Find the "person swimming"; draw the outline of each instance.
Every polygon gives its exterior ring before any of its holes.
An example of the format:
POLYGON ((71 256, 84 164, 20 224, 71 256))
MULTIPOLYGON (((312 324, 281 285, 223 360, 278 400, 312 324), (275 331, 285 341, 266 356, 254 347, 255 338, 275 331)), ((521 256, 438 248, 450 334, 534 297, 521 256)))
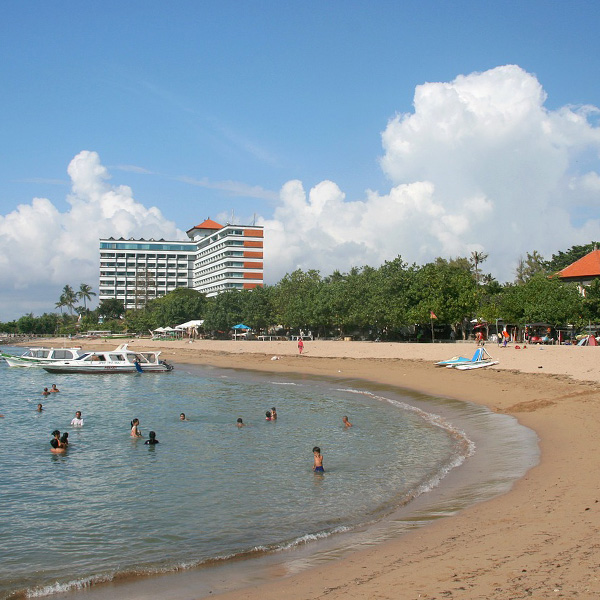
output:
POLYGON ((83 426, 84 422, 83 423, 82 415, 81 411, 76 411, 75 416, 71 421, 71 425, 76 426, 83 426))
POLYGON ((238 418, 236 424, 238 428, 244 427, 245 425, 242 418, 238 418))
POLYGON ((139 429, 139 419, 135 418, 131 421, 131 437, 137 438, 142 437, 142 433, 139 429))
POLYGON ((68 432, 64 432, 60 438, 60 442, 64 448, 68 447, 69 443, 68 438, 68 432))
POLYGON ((43 396, 47 396, 50 395, 51 392, 49 391, 47 387, 45 388, 44 389, 42 393, 43 396))
POLYGON ((64 453, 66 450, 66 448, 60 446, 60 442, 55 438, 52 438, 50 442, 51 448, 51 452, 56 453, 64 453))
POLYGON ((154 431, 150 431, 149 434, 149 439, 145 441, 145 445, 154 445, 159 443, 159 442, 156 438, 156 434, 154 431))
POLYGON ((345 428, 349 428, 352 427, 352 423, 350 422, 349 421, 347 416, 343 416, 342 419, 343 423, 345 428))
POLYGON ((180 420, 183 421, 188 421, 188 419, 186 417, 185 413, 181 413, 180 416, 180 420))
POLYGON ((271 411, 266 411, 266 421, 272 421, 272 415, 271 411))
POLYGON ((61 391, 57 388, 56 384, 52 384, 51 388, 50 388, 49 392, 52 393, 60 392, 61 391))
POLYGON ((40 403, 38 403, 37 408, 37 412, 42 412, 43 410, 43 405, 40 403))
POLYGON ((316 474, 317 472, 322 473, 324 472, 323 463, 323 456, 321 455, 321 451, 320 447, 315 446, 313 449, 314 461, 313 470, 316 474))
POLYGON ((51 441, 52 451, 55 452, 64 452, 68 444, 64 444, 61 438, 61 434, 59 430, 55 430, 51 433, 53 437, 51 441))
POLYGON ((271 419, 276 421, 277 417, 276 407, 272 407, 271 412, 271 419))

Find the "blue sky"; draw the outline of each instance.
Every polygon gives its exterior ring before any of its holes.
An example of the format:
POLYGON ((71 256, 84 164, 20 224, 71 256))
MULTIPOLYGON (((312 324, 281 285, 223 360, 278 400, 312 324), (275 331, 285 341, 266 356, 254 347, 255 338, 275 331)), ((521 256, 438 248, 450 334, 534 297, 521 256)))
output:
POLYGON ((208 217, 245 223, 255 218, 273 232, 271 248, 277 259, 265 275, 271 284, 296 267, 347 270, 351 265, 378 264, 399 254, 415 262, 481 249, 490 254, 486 267, 502 281, 511 280, 518 257, 537 248, 543 255, 600 237, 597 220, 600 195, 596 106, 600 106, 599 4, 591 2, 227 2, 22 2, 4 3, 0 71, 0 253, 0 322, 30 311, 52 310, 63 285, 85 282, 98 287, 97 242, 117 217, 124 237, 176 236, 208 217), (515 99, 523 88, 529 90, 518 102, 528 105, 527 123, 540 119, 539 127, 526 138, 515 99), (119 194, 128 207, 127 226, 102 203, 119 194), (447 89, 481 98, 476 107, 453 104, 447 89), (415 223, 434 220, 434 239, 424 243, 415 223), (67 168, 84 150, 86 163, 74 180, 67 168), (41 229, 44 245, 31 252, 31 278, 26 278, 28 252, 41 229), (61 247, 55 247, 45 226, 61 234, 61 247), (563 169, 553 186, 544 184, 557 169, 563 169), (435 133, 450 127, 451 139, 440 139, 435 133), (392 229, 385 228, 399 211, 404 215, 392 229), (387 238, 380 248, 371 242, 379 233, 387 238), (584 119, 576 132, 566 129, 576 119, 584 119), (568 227, 556 236, 555 220, 568 227), (514 214, 535 197, 519 218, 514 214), (486 105, 503 106, 486 114, 486 105), (497 71, 508 64, 520 70, 497 71), (498 240, 489 234, 505 228, 498 240), (514 152, 524 155, 515 167, 514 152), (567 188, 574 193, 560 204, 567 188), (98 229, 98 213, 107 221, 98 229), (290 236, 299 242, 289 249, 290 236), (422 103, 414 103, 420 88, 422 103))

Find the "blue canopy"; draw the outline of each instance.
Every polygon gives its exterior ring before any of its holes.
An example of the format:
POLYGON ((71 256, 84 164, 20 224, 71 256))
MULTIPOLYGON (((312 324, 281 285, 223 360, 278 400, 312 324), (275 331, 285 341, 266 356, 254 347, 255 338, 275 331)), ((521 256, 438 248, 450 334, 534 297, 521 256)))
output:
POLYGON ((233 329, 247 330, 251 329, 251 328, 247 326, 242 323, 241 323, 234 326, 233 325, 233 329))

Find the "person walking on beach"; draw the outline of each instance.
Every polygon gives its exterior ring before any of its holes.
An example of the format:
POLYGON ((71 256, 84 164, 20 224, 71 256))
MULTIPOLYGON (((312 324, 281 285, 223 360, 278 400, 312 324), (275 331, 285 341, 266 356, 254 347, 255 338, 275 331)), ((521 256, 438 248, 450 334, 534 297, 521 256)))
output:
POLYGON ((303 351, 304 347, 304 343, 302 337, 299 337, 298 342, 298 346, 299 354, 301 355, 303 351))
POLYGON ((316 473, 324 473, 323 462, 323 456, 321 455, 321 451, 320 447, 315 446, 313 450, 314 459, 313 470, 316 473))
POLYGON ((135 418, 131 421, 131 437, 137 438, 142 437, 142 433, 139 429, 139 419, 135 418))

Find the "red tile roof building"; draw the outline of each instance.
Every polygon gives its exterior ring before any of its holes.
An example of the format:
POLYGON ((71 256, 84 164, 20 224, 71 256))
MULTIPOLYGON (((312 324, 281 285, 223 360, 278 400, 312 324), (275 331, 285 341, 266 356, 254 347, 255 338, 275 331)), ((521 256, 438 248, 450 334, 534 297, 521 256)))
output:
POLYGON ((594 250, 576 261, 559 272, 558 275, 561 280, 578 282, 583 286, 588 285, 595 279, 600 277, 600 250, 594 250))
POLYGON ((100 240, 100 267, 99 300, 115 298, 123 301, 126 309, 141 308, 149 301, 180 287, 190 287, 212 297, 224 291, 251 289, 263 285, 263 228, 259 226, 223 225, 208 219, 187 231, 188 241, 180 241, 119 239, 109 238, 100 240))

